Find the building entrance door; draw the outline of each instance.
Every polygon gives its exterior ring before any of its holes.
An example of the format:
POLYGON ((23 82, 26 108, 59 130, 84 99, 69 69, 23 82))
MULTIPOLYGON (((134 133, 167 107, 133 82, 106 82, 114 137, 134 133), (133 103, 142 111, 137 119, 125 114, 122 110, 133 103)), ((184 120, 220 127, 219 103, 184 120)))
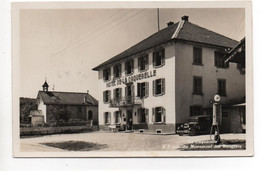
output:
POLYGON ((132 130, 133 126, 132 114, 132 110, 127 110, 127 115, 126 120, 127 118, 126 123, 126 129, 128 130, 132 130))

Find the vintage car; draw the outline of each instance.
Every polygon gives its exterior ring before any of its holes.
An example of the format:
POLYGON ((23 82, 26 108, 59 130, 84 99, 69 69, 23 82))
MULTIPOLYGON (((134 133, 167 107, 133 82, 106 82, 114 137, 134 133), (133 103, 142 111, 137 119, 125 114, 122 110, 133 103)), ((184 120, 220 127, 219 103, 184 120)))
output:
POLYGON ((184 134, 190 134, 188 135, 192 136, 200 134, 209 134, 210 132, 211 127, 212 123, 212 117, 208 115, 197 115, 199 116, 194 116, 190 117, 188 123, 180 124, 182 125, 178 126, 177 131, 176 131, 178 135, 182 136, 184 134))

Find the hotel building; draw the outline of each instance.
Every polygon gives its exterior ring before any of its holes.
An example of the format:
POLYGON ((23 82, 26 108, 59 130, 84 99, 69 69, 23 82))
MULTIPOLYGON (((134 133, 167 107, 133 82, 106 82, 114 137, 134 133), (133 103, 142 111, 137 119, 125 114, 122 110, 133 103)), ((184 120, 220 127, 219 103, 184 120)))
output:
POLYGON ((237 64, 233 63, 224 63, 224 56, 227 51, 238 45, 238 42, 219 34, 196 25, 188 21, 188 16, 183 16, 181 20, 177 23, 169 22, 167 27, 159 31, 133 46, 121 53, 111 58, 92 69, 98 72, 99 98, 99 125, 100 129, 106 129, 110 127, 117 128, 120 130, 132 130, 140 132, 167 133, 175 133, 176 127, 179 123, 187 122, 189 117, 196 115, 209 114, 210 101, 216 93, 222 97, 221 103, 226 103, 231 100, 241 98, 245 96, 245 75, 237 68, 237 64))

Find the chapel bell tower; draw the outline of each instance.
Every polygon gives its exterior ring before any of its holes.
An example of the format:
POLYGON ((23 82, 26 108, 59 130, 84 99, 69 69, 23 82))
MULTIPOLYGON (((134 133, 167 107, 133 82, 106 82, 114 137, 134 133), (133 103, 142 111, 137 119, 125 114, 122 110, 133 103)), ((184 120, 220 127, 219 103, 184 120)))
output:
POLYGON ((43 85, 42 84, 43 90, 43 91, 47 92, 48 90, 49 85, 48 84, 45 78, 45 81, 43 85))

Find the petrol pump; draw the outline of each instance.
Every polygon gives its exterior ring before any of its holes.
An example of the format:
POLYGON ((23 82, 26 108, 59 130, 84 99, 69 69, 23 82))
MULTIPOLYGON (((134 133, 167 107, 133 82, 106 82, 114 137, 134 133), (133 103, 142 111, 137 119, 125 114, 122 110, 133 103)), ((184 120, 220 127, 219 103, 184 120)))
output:
MULTIPOLYGON (((214 98, 214 100, 210 100, 210 104, 211 103, 213 107, 212 118, 212 124, 210 132, 210 138, 212 141, 212 134, 214 134, 214 139, 215 143, 219 144, 221 140, 220 138, 219 129, 218 119, 217 114, 217 108, 220 107, 219 105, 221 98, 219 95, 215 95, 214 98)), ((221 115, 221 113, 218 114, 221 115)), ((221 111, 220 109, 219 111, 221 111)))

